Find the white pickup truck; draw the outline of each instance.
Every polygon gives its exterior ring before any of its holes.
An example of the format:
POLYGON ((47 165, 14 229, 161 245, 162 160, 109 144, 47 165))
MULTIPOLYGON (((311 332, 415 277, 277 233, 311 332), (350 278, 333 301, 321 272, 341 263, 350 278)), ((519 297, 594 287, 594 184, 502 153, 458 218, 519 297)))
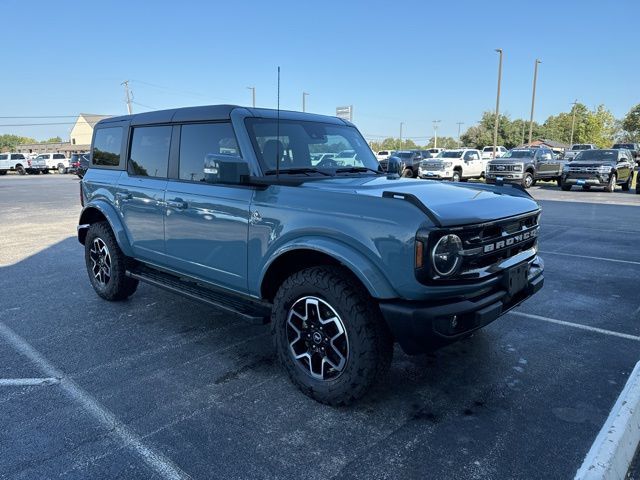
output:
POLYGON ((566 161, 572 161, 577 155, 579 153, 584 150, 588 150, 597 149, 597 146, 593 144, 573 144, 570 150, 565 151, 563 159, 566 161))
POLYGON ((427 179, 449 179, 455 182, 465 181, 471 178, 482 178, 485 174, 487 164, 489 160, 483 160, 480 151, 475 149, 464 149, 459 149, 447 150, 438 154, 437 158, 425 159, 420 162, 418 174, 420 178, 427 179))
POLYGON ((4 152, 6 153, 0 153, 0 175, 4 175, 9 171, 16 171, 18 174, 23 175, 27 173, 36 174, 48 171, 45 160, 39 159, 27 159, 24 154, 20 153, 4 152))
POLYGON ((65 155, 60 153, 45 153, 37 156, 35 160, 41 159, 45 161, 47 166, 47 171, 44 173, 48 173, 49 170, 56 170, 60 173, 65 173, 70 166, 69 158, 65 157, 65 155))

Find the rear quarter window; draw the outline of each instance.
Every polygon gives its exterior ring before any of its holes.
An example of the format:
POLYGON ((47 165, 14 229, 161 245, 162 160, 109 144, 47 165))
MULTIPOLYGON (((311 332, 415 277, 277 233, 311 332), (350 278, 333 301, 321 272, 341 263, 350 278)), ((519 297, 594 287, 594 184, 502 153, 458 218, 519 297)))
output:
POLYGON ((111 127, 109 128, 103 128, 96 130, 94 140, 93 147, 92 164, 96 166, 109 167, 118 167, 121 163, 121 156, 123 132, 123 127, 111 127))

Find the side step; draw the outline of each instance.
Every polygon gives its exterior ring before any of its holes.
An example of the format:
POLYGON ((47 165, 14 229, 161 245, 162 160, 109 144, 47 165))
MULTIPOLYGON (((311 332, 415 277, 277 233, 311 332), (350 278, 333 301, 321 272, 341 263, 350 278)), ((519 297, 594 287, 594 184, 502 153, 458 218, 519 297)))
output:
POLYGON ((237 316, 255 324, 266 324, 271 313, 271 304, 257 301, 210 288, 188 277, 180 277, 142 265, 137 265, 127 270, 126 275, 138 280, 186 297, 205 303, 230 314, 237 316))

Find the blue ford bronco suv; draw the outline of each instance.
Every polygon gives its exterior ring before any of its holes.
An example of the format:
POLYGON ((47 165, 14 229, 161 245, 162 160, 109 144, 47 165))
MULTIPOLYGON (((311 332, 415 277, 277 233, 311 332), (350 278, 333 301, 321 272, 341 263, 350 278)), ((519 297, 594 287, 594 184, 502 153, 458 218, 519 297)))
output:
POLYGON ((220 105, 150 112, 101 120, 94 129, 89 168, 81 183, 82 209, 77 238, 84 247, 89 280, 98 295, 109 301, 124 300, 134 293, 140 281, 213 305, 225 312, 256 322, 270 322, 275 351, 292 381, 308 396, 326 404, 345 405, 359 398, 389 369, 395 341, 410 355, 424 352, 470 335, 537 292, 543 286, 543 263, 536 253, 540 207, 520 186, 464 185, 400 178, 395 160, 382 172, 370 147, 353 124, 338 118, 304 113, 220 105), (345 160, 319 154, 347 151, 355 152, 345 160))

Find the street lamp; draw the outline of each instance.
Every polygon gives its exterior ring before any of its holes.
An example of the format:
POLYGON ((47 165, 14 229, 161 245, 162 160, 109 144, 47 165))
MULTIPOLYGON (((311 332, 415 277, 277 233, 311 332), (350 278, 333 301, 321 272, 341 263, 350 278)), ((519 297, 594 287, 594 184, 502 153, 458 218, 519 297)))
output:
POLYGON ((245 87, 248 89, 252 91, 252 105, 255 109, 256 104, 255 101, 255 87, 245 87))
POLYGON ((402 138, 403 128, 404 122, 400 122, 400 129, 399 144, 400 142, 399 150, 403 149, 402 148, 402 138))
POLYGON ((495 49, 496 52, 499 53, 499 63, 498 74, 497 93, 496 101, 495 120, 494 133, 493 150, 493 158, 496 159, 496 151, 498 131, 499 121, 499 108, 501 89, 502 62, 503 60, 503 49, 495 49))
POLYGON ((535 62, 533 84, 532 101, 529 131, 529 146, 531 145, 532 139, 532 131, 534 111, 537 78, 538 66, 541 62, 538 58, 535 62))
POLYGON ((570 138, 570 146, 573 145, 574 132, 575 122, 576 113, 577 99, 573 102, 573 109, 572 107, 573 112, 572 119, 571 133, 570 138))
POLYGON ((434 148, 437 148, 437 132, 438 124, 442 121, 440 120, 433 120, 434 136, 434 148))
POLYGON ((309 93, 305 92, 303 92, 302 95, 302 111, 305 112, 306 112, 306 96, 310 95, 309 93))
POLYGON ((457 122, 458 128, 458 145, 461 146, 460 134, 461 130, 461 125, 465 124, 463 123, 465 122, 457 122))

